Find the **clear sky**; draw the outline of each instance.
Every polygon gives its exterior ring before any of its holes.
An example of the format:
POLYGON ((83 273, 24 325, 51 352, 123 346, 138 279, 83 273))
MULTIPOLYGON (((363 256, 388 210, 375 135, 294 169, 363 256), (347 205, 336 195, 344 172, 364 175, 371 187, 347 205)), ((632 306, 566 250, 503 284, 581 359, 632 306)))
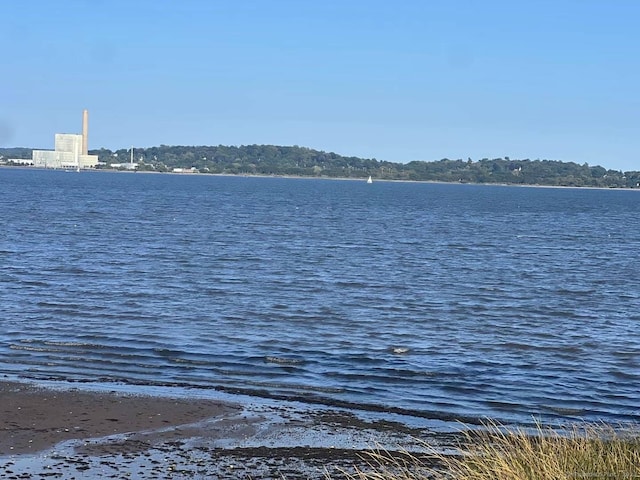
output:
POLYGON ((640 1, 634 0, 459 0, 59 0, 0 1, 0 146, 53 147, 53 134, 80 132, 82 108, 90 110, 90 148, 169 145, 232 145, 255 144, 299 145, 342 154, 393 161, 510 157, 572 161, 625 170, 640 170, 640 1))

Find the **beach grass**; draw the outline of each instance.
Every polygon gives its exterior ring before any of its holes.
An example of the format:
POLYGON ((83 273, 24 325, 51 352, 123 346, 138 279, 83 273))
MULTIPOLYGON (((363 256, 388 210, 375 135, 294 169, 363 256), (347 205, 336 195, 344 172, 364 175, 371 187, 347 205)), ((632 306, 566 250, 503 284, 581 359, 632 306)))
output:
POLYGON ((640 430, 635 427, 616 428, 602 424, 584 424, 554 429, 538 425, 534 430, 511 429, 492 423, 477 431, 467 431, 463 434, 458 453, 454 455, 433 453, 435 456, 408 455, 397 461, 380 451, 369 454, 368 469, 359 470, 347 476, 350 480, 560 480, 640 480, 640 430))

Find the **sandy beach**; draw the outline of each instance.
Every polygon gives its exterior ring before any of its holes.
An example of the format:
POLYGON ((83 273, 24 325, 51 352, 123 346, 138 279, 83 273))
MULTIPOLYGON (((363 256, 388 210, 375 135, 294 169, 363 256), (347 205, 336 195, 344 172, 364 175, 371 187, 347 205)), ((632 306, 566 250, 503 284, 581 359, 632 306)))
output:
MULTIPOLYGON (((418 448, 422 441, 430 437, 429 432, 409 429, 393 422, 364 421, 344 412, 326 411, 299 413, 288 407, 250 407, 208 399, 173 398, 71 389, 50 389, 22 383, 0 382, 0 477, 12 479, 43 478, 227 478, 231 479, 250 478, 325 478, 328 472, 335 478, 344 478, 344 472, 353 472, 355 467, 367 469, 366 451, 381 446, 394 455, 402 455, 401 450, 418 448)), ((446 445, 454 437, 440 434, 431 436, 434 445, 446 445)))

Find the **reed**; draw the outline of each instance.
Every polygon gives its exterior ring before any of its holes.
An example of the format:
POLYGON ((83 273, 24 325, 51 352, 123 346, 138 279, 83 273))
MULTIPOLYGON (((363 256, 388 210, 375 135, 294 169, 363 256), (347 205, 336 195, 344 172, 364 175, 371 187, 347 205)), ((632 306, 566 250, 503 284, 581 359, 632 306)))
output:
POLYGON ((437 454, 435 459, 431 456, 411 455, 398 462, 389 461, 391 457, 383 452, 374 452, 370 454, 369 468, 346 476, 350 480, 557 480, 640 480, 640 435, 637 428, 617 428, 601 424, 576 425, 558 430, 538 425, 534 432, 517 429, 509 429, 497 424, 488 424, 480 431, 467 431, 463 435, 458 456, 437 454))

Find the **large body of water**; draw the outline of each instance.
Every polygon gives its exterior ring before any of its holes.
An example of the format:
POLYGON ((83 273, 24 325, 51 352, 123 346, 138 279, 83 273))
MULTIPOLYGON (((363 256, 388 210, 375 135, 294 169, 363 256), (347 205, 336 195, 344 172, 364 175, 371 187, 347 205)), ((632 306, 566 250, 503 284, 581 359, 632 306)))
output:
POLYGON ((137 386, 162 385, 246 394, 267 398, 286 398, 318 405, 340 405, 352 409, 402 412, 420 418, 473 421, 489 416, 505 422, 529 423, 533 417, 552 422, 572 420, 639 421, 640 412, 640 192, 488 186, 293 179, 66 172, 0 168, 0 376, 16 378, 137 386))

